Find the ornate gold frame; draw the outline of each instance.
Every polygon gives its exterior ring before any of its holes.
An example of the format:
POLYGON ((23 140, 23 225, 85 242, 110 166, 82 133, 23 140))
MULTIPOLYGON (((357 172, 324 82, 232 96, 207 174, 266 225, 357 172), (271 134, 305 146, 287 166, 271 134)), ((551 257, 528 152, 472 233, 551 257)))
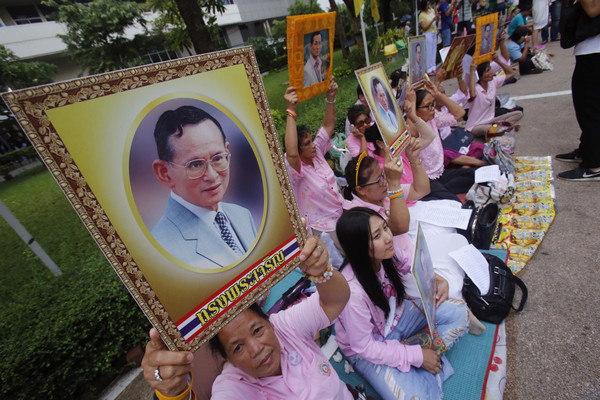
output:
POLYGON ((498 13, 494 13, 480 17, 476 19, 476 45, 474 54, 473 58, 475 63, 479 64, 483 62, 492 60, 492 57, 496 49, 498 26, 498 13), (492 44, 491 51, 480 56, 482 33, 482 28, 490 23, 494 23, 494 28, 492 34, 492 44))

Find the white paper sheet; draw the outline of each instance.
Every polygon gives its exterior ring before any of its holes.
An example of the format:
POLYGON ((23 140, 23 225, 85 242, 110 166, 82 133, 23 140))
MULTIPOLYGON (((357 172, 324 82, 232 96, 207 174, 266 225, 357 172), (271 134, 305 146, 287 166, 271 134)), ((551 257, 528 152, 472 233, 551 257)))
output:
POLYGON ((428 202, 428 208, 421 210, 420 208, 418 212, 411 213, 411 217, 416 220, 425 222, 440 226, 466 229, 468 225, 472 212, 472 210, 436 205, 435 202, 428 202))
POLYGON ((475 183, 490 182, 497 182, 500 177, 500 170, 498 165, 491 165, 487 166, 481 167, 475 170, 475 183))
POLYGON ((479 289, 481 294, 484 295, 488 293, 490 281, 488 263, 482 253, 471 244, 469 244, 449 253, 450 257, 454 259, 479 289))

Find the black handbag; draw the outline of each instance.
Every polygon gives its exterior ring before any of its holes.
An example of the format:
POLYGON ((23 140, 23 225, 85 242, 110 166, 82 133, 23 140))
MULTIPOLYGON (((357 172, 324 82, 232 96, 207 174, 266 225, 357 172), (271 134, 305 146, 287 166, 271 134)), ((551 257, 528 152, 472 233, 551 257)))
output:
POLYGON ((574 46, 578 43, 590 37, 600 34, 600 16, 593 18, 589 17, 579 2, 573 4, 573 0, 562 0, 562 9, 559 24, 560 40, 560 44, 563 50, 574 46))
POLYGON ((464 209, 473 209, 472 214, 466 230, 457 229, 457 233, 462 235, 478 249, 488 250, 501 227, 498 221, 500 210, 496 203, 489 203, 477 210, 474 201, 469 200, 461 207, 464 209))
POLYGON ((510 269, 502 260, 495 256, 490 254, 483 254, 489 264, 490 282, 489 290, 487 294, 482 296, 479 289, 471 280, 468 276, 465 276, 463 286, 462 293, 468 306, 474 315, 480 320, 496 324, 502 322, 508 315, 511 309, 513 309, 518 312, 522 311, 527 299, 528 293, 527 287, 521 279, 515 276, 510 269), (522 292, 520 303, 516 309, 513 305, 513 300, 515 292, 515 286, 519 286, 522 292))

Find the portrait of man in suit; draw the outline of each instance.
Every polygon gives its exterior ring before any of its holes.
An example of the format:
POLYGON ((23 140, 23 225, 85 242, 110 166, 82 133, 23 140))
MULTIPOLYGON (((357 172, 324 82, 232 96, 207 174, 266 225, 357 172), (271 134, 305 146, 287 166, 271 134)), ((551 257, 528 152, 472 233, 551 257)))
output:
POLYGON ((480 53, 481 55, 486 54, 492 51, 492 47, 493 39, 492 33, 494 25, 494 23, 492 23, 485 25, 482 29, 482 36, 480 49, 480 53))
POLYGON ((414 46, 414 53, 413 51, 414 56, 411 73, 415 76, 412 78, 413 83, 423 79, 425 70, 424 65, 423 51, 421 43, 417 42, 414 46))
POLYGON ((383 85, 379 79, 374 78, 372 82, 372 91, 375 102, 377 105, 377 112, 380 117, 380 121, 383 121, 389 130, 396 131, 398 128, 398 124, 397 117, 394 111, 392 103, 391 97, 385 89, 383 85))
POLYGON ((321 56, 323 48, 323 41, 326 40, 324 37, 323 31, 315 31, 305 36, 310 37, 310 41, 308 45, 309 50, 309 54, 304 67, 304 82, 303 87, 307 87, 325 80, 326 76, 328 62, 326 57, 321 56))
POLYGON ((153 173, 161 184, 170 189, 170 193, 164 214, 151 229, 151 234, 163 248, 180 261, 201 269, 217 269, 226 267, 244 256, 254 243, 257 233, 252 216, 249 210, 238 205, 222 201, 229 186, 231 154, 226 136, 218 120, 207 112, 194 106, 185 105, 173 110, 167 110, 160 115, 154 129, 154 138, 159 158, 152 162, 153 173))

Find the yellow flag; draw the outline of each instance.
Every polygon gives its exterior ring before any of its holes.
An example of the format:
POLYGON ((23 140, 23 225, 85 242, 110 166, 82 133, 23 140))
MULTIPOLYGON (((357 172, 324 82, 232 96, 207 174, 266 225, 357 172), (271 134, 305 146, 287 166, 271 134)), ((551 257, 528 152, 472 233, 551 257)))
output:
POLYGON ((375 22, 378 22, 380 19, 380 15, 378 9, 377 0, 371 0, 371 14, 375 22))
POLYGON ((363 6, 364 2, 364 0, 354 0, 354 5, 356 17, 358 17, 363 6))

